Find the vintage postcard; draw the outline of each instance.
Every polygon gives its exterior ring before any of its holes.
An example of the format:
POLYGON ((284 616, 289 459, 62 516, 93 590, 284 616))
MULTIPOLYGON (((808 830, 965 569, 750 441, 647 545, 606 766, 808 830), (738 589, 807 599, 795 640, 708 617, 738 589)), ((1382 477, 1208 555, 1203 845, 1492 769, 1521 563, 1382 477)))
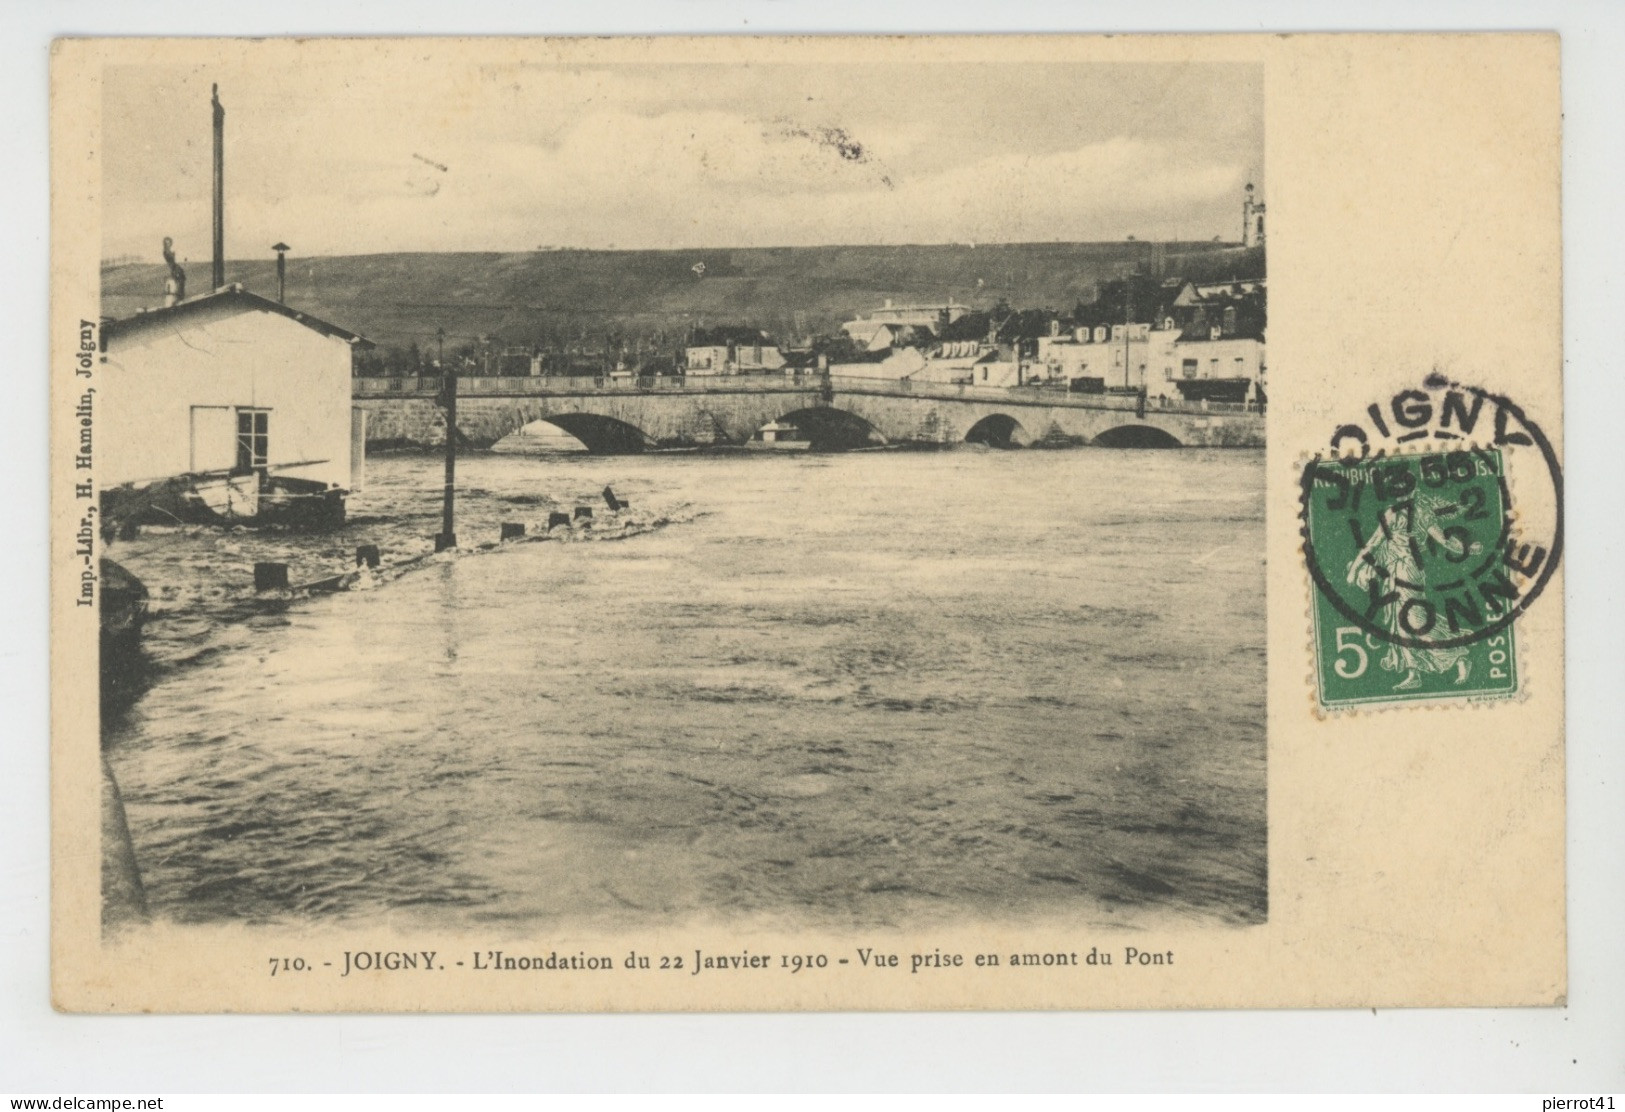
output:
POLYGON ((53 971, 57 1008, 125 1012, 1018 1009, 1554 1005, 1565 996, 1559 40, 1552 34, 1475 35, 57 41, 52 66, 53 971))

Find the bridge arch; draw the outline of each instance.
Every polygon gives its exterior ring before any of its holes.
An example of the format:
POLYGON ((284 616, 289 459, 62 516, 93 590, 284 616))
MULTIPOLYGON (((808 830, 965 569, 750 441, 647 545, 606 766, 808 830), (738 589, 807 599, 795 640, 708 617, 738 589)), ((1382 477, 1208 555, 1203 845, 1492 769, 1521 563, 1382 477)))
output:
POLYGON ((498 450, 523 450, 525 446, 540 451, 584 451, 590 454, 634 454, 654 446, 654 442, 641 428, 616 418, 590 413, 553 413, 529 421, 493 446, 498 450), (569 439, 556 433, 568 434, 580 447, 573 446, 569 439))
POLYGON ((843 409, 827 406, 821 406, 794 410, 779 416, 777 421, 794 425, 811 441, 813 450, 840 450, 887 444, 887 439, 869 420, 843 409))
POLYGON ((966 434, 964 439, 967 443, 982 444, 997 448, 1027 447, 1032 438, 1020 421, 1004 413, 993 413, 976 422, 966 434))
POLYGON ((1166 431, 1149 425, 1122 425, 1102 432, 1093 439, 1092 444, 1096 447, 1141 449, 1152 448, 1177 448, 1182 446, 1181 441, 1166 431))

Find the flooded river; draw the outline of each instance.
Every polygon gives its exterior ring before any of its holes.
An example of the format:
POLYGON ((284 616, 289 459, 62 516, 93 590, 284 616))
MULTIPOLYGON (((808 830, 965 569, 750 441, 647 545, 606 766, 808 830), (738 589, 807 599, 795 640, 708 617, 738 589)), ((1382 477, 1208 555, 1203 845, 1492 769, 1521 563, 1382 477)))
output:
POLYGON ((577 924, 628 928, 704 916, 837 928, 940 921, 963 915, 1071 915, 1088 922, 1259 922, 1265 915, 1263 452, 1085 450, 525 458, 484 455, 461 460, 458 532, 464 548, 495 539, 502 520, 542 528, 550 510, 596 504, 594 527, 567 538, 427 559, 369 589, 297 601, 282 611, 220 620, 249 590, 254 559, 290 559, 297 579, 344 570, 357 543, 379 543, 386 563, 424 552, 437 528, 440 466, 432 456, 375 457, 346 529, 325 539, 199 529, 122 541, 110 551, 153 589, 152 686, 106 727, 105 750, 121 787, 147 894, 157 917, 187 922, 385 921, 402 927, 577 924), (633 507, 615 519, 597 496, 607 483, 633 507))

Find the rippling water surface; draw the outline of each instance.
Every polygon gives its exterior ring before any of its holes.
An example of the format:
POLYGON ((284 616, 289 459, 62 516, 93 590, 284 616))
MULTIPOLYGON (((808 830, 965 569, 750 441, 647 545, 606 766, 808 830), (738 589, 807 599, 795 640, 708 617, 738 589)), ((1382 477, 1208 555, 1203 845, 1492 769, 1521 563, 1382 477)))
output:
POLYGON ((149 627, 154 686, 108 728, 107 753, 120 782, 149 899, 158 915, 182 921, 388 920, 393 923, 635 926, 709 915, 831 927, 933 922, 957 916, 1075 914, 1081 922, 1260 922, 1265 913, 1263 453, 1259 452, 972 451, 805 456, 474 457, 461 462, 460 540, 492 540, 500 520, 538 522, 611 484, 634 508, 617 524, 599 504, 595 543, 560 540, 432 559, 374 588, 297 602, 282 612, 218 621, 255 558, 288 558, 302 571, 339 570, 356 543, 380 541, 387 561, 425 548, 438 516, 438 462, 428 457, 378 457, 343 533, 315 540, 205 530, 129 541, 111 553, 147 580, 163 613, 149 627))

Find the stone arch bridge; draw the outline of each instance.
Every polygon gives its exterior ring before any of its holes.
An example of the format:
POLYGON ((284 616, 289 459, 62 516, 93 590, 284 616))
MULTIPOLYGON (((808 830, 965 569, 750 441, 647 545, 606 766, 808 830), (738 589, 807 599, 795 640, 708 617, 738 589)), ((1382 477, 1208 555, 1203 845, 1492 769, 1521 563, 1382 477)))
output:
MULTIPOLYGON (((591 451, 606 452, 745 443, 762 425, 785 417, 805 429, 816 444, 983 442, 1005 447, 1045 442, 1127 447, 1258 447, 1264 444, 1264 416, 1255 409, 1141 406, 1134 396, 1072 395, 1030 388, 1002 389, 808 376, 804 379, 656 380, 641 385, 603 384, 595 379, 539 378, 477 378, 460 380, 457 425, 469 446, 488 447, 536 421, 546 421, 579 438, 591 451)), ((436 402, 438 383, 435 379, 356 379, 354 404, 367 412, 369 445, 432 446, 445 443, 444 411, 436 402)))

